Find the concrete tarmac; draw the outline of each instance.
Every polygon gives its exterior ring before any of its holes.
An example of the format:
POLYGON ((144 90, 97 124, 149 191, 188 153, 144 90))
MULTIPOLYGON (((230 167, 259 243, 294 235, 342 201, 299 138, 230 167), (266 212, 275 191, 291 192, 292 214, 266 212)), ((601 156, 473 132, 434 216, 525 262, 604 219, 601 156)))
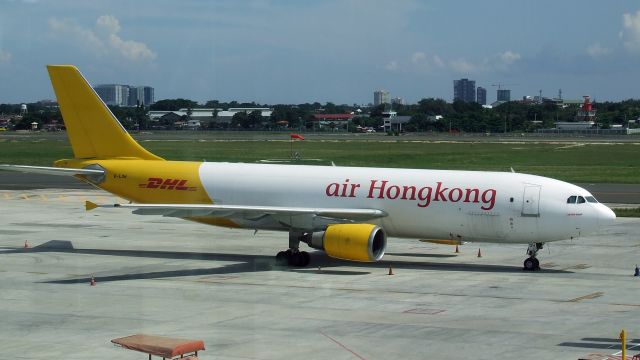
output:
POLYGON ((392 238, 383 262, 364 264, 330 259, 321 252, 311 251, 311 265, 301 270, 274 266, 274 254, 287 246, 287 233, 223 229, 160 216, 137 216, 124 209, 98 209, 85 213, 83 201, 116 202, 109 194, 95 190, 50 190, 0 191, 0 324, 0 358, 23 359, 146 359, 145 355, 112 346, 110 339, 137 333, 204 339, 207 350, 201 353, 200 359, 436 359, 485 359, 508 358, 531 359, 602 359, 621 350, 617 336, 622 328, 628 331, 629 355, 640 353, 640 277, 633 277, 635 265, 640 262, 640 219, 623 219, 591 236, 549 244, 539 254, 543 271, 531 273, 521 271, 527 245, 465 244, 456 255, 453 247, 392 238), (93 275, 98 285, 88 285, 93 275))

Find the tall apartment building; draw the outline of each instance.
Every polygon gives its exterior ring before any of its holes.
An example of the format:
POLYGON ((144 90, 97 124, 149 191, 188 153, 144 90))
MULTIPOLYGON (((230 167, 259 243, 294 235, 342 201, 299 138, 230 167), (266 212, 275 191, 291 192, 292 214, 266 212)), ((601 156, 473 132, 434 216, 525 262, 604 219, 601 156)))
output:
POLYGON ((390 102, 389 96, 389 92, 384 90, 379 90, 374 92, 374 106, 377 106, 383 104, 389 104, 390 102))
POLYGON ((506 89, 498 89, 497 92, 497 101, 506 101, 506 102, 510 101, 510 90, 506 89))
POLYGON ((487 92, 485 88, 483 87, 478 86, 477 88, 476 95, 476 102, 481 105, 486 105, 487 103, 487 92))
POLYGON ((404 105, 405 105, 405 100, 401 97, 395 97, 391 99, 391 104, 404 105))
POLYGON ((107 105, 116 106, 137 106, 138 104, 148 106, 154 103, 154 88, 147 86, 134 86, 115 84, 104 84, 100 85, 95 85, 94 90, 107 105))
POLYGON ((454 80, 453 84, 454 86, 454 100, 461 100, 465 102, 475 102, 476 91, 475 86, 475 81, 464 78, 459 80, 454 80))
POLYGON ((115 84, 103 84, 94 86, 94 90, 107 105, 118 106, 124 106, 127 104, 129 95, 129 89, 127 86, 115 84))

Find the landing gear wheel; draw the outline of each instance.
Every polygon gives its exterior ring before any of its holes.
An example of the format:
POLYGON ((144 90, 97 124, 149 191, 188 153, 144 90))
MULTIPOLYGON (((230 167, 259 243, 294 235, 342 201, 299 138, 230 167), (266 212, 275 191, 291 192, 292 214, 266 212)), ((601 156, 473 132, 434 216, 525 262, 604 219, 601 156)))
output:
POLYGON ((523 270, 528 271, 533 271, 540 270, 539 263, 538 259, 531 257, 529 258, 527 258, 524 262, 524 266, 523 270))
POLYGON ((277 253, 276 258, 276 264, 281 266, 288 265, 290 257, 285 251, 281 251, 277 253))
POLYGON ((311 238, 311 233, 292 230, 289 231, 289 249, 285 251, 280 251, 276 256, 276 263, 282 266, 287 265, 293 267, 306 267, 310 262, 310 255, 304 251, 299 251, 300 242, 303 241, 308 244, 311 238))
POLYGON ((529 256, 524 262, 524 266, 523 270, 528 271, 533 271, 540 270, 539 261, 536 257, 538 251, 544 247, 544 243, 532 243, 528 246, 526 254, 529 256))
POLYGON ((289 257, 289 264, 290 266, 299 267, 305 267, 309 264, 310 260, 310 257, 308 253, 304 251, 300 251, 300 252, 291 253, 293 254, 289 257))
POLYGON ((283 251, 278 252, 276 256, 276 264, 282 266, 302 267, 306 267, 310 262, 310 255, 305 251, 297 251, 295 252, 290 249, 289 250, 283 251))
POLYGON ((302 253, 303 263, 302 267, 303 266, 305 267, 309 265, 310 261, 310 256, 308 252, 302 250, 301 255, 302 253))

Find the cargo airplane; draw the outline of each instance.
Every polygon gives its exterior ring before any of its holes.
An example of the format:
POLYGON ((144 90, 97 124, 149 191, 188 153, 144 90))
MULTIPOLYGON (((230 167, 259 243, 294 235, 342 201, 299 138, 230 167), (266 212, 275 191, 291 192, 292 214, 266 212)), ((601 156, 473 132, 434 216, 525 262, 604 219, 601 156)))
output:
POLYGON ((565 182, 538 176, 509 172, 463 171, 236 163, 218 162, 167 161, 147 151, 132 138, 95 92, 76 67, 68 65, 50 65, 48 70, 75 158, 56 161, 52 167, 1 165, 2 169, 73 176, 129 201, 123 204, 104 204, 86 203, 87 210, 98 208, 130 209, 134 214, 176 217, 206 224, 234 228, 277 230, 289 232, 288 249, 277 253, 276 261, 293 266, 307 266, 310 259, 309 254, 299 248, 301 242, 332 257, 356 261, 377 261, 383 257, 389 236, 447 242, 485 242, 511 244, 528 244, 524 270, 540 269, 536 255, 546 242, 575 238, 613 222, 615 215, 608 207, 600 203, 585 189, 565 182))

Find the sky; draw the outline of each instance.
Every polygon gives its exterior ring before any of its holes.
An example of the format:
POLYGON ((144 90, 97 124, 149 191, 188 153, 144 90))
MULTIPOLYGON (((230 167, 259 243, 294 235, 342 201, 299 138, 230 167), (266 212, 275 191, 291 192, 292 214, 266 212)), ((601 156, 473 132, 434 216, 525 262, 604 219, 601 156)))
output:
POLYGON ((538 95, 553 97, 562 89, 563 98, 576 99, 588 94, 597 101, 615 101, 640 97, 640 3, 636 0, 603 1, 585 0, 548 0, 526 1, 503 0, 463 1, 396 0, 392 1, 364 0, 152 0, 127 1, 123 0, 0 0, 0 103, 22 103, 54 98, 45 64, 74 64, 92 84, 112 83, 154 86, 156 99, 185 98, 203 103, 209 100, 286 104, 311 103, 364 104, 373 102, 373 92, 381 88, 411 104, 428 97, 453 100, 453 79, 468 78, 487 89, 489 102, 495 101, 497 84, 512 90, 512 99, 538 95))

